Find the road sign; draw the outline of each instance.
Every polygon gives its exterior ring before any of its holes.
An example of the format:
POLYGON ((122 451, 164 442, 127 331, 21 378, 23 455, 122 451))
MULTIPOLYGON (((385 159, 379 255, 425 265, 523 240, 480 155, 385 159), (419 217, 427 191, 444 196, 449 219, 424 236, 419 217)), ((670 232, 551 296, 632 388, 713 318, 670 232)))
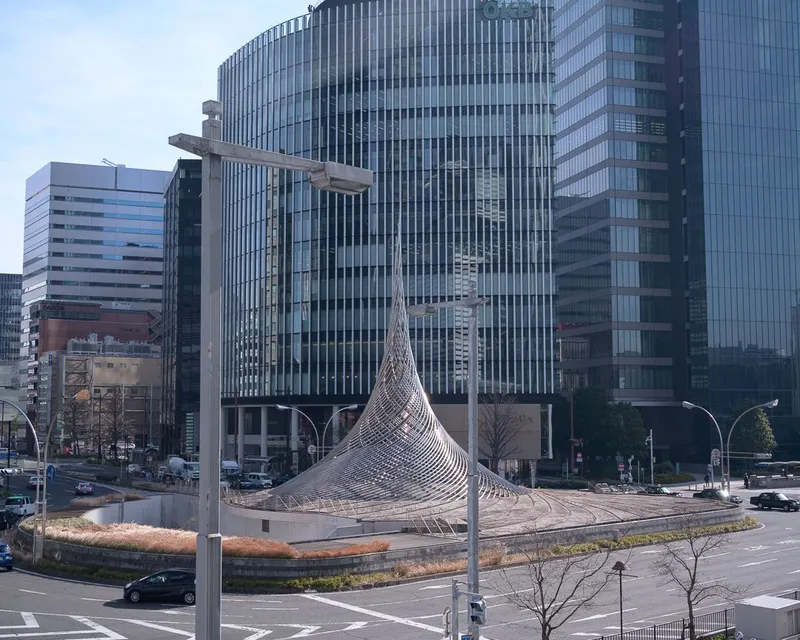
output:
POLYGON ((576 462, 580 464, 581 463, 583 462, 582 452, 581 454, 580 452, 576 454, 576 462))
POLYGON ((721 459, 721 452, 720 450, 715 448, 716 449, 712 449, 711 454, 711 459, 712 461, 721 459))
POLYGON ((49 466, 48 464, 46 471, 47 479, 51 481, 55 480, 56 474, 56 469, 54 465, 50 464, 49 466))
POLYGON ((713 469, 712 464, 709 463, 707 466, 707 471, 708 473, 712 473, 713 469))
POLYGON ((754 457, 754 459, 764 460, 768 460, 772 459, 772 454, 770 453, 755 453, 753 457, 754 457))
POLYGON ((714 460, 713 458, 713 465, 716 466, 720 466, 720 460, 719 458, 715 458, 714 460))
POLYGON ((622 463, 618 464, 618 470, 620 471, 624 471, 625 467, 626 466, 622 463))
POLYGON ((307 450, 309 455, 313 455, 316 453, 317 449, 317 447, 316 446, 312 444, 313 445, 309 445, 307 450))

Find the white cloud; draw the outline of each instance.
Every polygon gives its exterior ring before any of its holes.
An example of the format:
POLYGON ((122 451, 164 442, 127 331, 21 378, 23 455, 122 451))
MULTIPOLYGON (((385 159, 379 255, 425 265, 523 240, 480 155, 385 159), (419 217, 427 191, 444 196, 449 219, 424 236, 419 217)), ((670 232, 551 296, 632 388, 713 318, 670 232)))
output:
POLYGON ((199 133, 202 101, 216 97, 217 67, 241 46, 270 27, 306 12, 309 0, 229 0, 223 3, 212 0, 122 0, 115 2, 48 0, 35 3, 4 3, 0 11, 0 66, 4 91, 0 105, 0 218, 0 272, 22 272, 25 179, 49 161, 99 164, 103 158, 132 167, 171 170, 181 152, 167 145, 167 137, 178 132, 199 133))

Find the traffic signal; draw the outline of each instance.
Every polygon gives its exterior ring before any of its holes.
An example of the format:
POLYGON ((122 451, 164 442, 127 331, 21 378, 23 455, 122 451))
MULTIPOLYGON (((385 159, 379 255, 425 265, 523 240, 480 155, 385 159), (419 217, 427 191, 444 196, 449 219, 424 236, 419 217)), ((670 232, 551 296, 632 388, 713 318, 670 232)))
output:
POLYGON ((481 598, 475 598, 469 602, 469 612, 470 622, 475 625, 481 626, 486 624, 486 602, 481 598))

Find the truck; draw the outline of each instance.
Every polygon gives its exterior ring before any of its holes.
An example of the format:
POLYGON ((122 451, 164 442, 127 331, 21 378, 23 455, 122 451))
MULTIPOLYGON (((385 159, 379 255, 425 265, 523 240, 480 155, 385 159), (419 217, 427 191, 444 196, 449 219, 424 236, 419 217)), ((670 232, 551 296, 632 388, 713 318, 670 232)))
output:
POLYGON ((794 511, 796 512, 800 510, 800 501, 793 498, 789 498, 785 494, 776 492, 765 492, 750 498, 750 504, 756 506, 760 509, 781 509, 784 511, 794 511))
POLYGON ((188 462, 182 458, 177 456, 173 456, 167 460, 167 469, 163 474, 163 479, 167 482, 178 480, 189 481, 195 481, 199 480, 200 472, 198 462, 188 462))

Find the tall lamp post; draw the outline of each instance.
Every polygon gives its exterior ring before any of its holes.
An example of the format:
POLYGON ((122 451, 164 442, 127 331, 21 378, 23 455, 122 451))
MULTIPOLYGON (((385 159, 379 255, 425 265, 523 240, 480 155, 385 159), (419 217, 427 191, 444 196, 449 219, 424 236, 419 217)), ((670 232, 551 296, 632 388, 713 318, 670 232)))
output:
MULTIPOLYGON (((61 411, 60 407, 54 414, 51 419, 46 436, 44 451, 43 468, 44 466, 44 476, 42 480, 44 497, 42 507, 41 522, 41 553, 43 556, 46 539, 47 509, 47 460, 52 433, 58 421, 58 417, 61 411)), ((69 398, 69 401, 78 400, 87 401, 91 398, 88 389, 82 389, 69 398)))
MULTIPOLYGON (((469 350, 468 368, 469 372, 468 397, 468 489, 467 501, 468 555, 468 589, 474 598, 479 592, 479 539, 478 462, 477 405, 477 379, 478 375, 477 334, 478 309, 489 302, 488 298, 479 298, 475 284, 473 284, 469 296, 460 300, 420 305, 412 305, 408 307, 408 314, 413 317, 433 316, 437 310, 451 308, 466 308, 470 311, 468 336, 469 350)), ((473 640, 479 640, 481 627, 470 621, 469 630, 473 640)))
POLYGON ((722 486, 725 487, 724 481, 725 473, 725 469, 724 458, 725 450, 722 433, 718 423, 712 413, 703 407, 684 400, 682 403, 682 407, 689 410, 694 409, 699 409, 710 417, 718 432, 720 442, 721 472, 723 476, 723 481, 722 486))
MULTIPOLYGON (((624 614, 623 605, 623 575, 626 575, 627 569, 626 563, 622 561, 618 561, 612 566, 611 571, 619 573, 619 598, 620 608, 619 612, 620 628, 619 635, 621 639, 624 633, 623 612, 624 614)), ((635 575, 630 577, 636 577, 635 575)))
POLYGON ((731 451, 731 447, 730 443, 732 434, 737 424, 742 417, 751 411, 761 408, 762 409, 771 409, 778 406, 779 401, 777 398, 770 401, 759 405, 756 405, 749 408, 740 414, 733 423, 729 430, 727 438, 727 460, 726 462, 728 478, 728 491, 730 489, 731 458, 730 460, 731 451))
POLYGON ((41 539, 39 535, 38 520, 40 509, 40 487, 42 480, 41 450, 37 432, 27 414, 16 404, 7 400, 3 399, 0 403, 7 404, 15 409, 24 419, 33 436, 37 461, 37 482, 35 499, 36 501, 36 509, 34 518, 33 551, 33 564, 35 565, 37 561, 37 552, 39 548, 39 542, 41 539))
MULTIPOLYGON (((332 423, 335 417, 339 414, 345 411, 352 411, 357 409, 358 405, 353 404, 342 408, 332 414, 330 418, 327 422, 323 430, 321 441, 322 447, 325 448, 325 439, 327 431, 329 427, 332 423)), ((320 453, 322 453, 324 458, 324 453, 320 450, 320 453)))
POLYGON ((291 411, 303 416, 311 425, 314 431, 316 439, 316 449, 312 458, 312 464, 316 464, 318 460, 320 440, 319 432, 313 420, 306 414, 297 408, 284 405, 276 404, 276 408, 281 411, 291 411))
POLYGON ((220 627, 222 543, 219 526, 221 443, 221 382, 220 373, 222 242, 222 160, 252 165, 299 171, 310 174, 310 183, 318 189, 349 195, 360 195, 374 183, 372 171, 333 162, 322 162, 254 148, 222 142, 222 103, 210 100, 203 103, 203 114, 209 117, 202 124, 202 137, 180 134, 169 137, 169 144, 202 157, 201 244, 202 267, 201 273, 201 385, 199 439, 202 444, 200 451, 199 510, 196 563, 198 580, 196 616, 196 640, 219 640, 221 633, 220 627))

